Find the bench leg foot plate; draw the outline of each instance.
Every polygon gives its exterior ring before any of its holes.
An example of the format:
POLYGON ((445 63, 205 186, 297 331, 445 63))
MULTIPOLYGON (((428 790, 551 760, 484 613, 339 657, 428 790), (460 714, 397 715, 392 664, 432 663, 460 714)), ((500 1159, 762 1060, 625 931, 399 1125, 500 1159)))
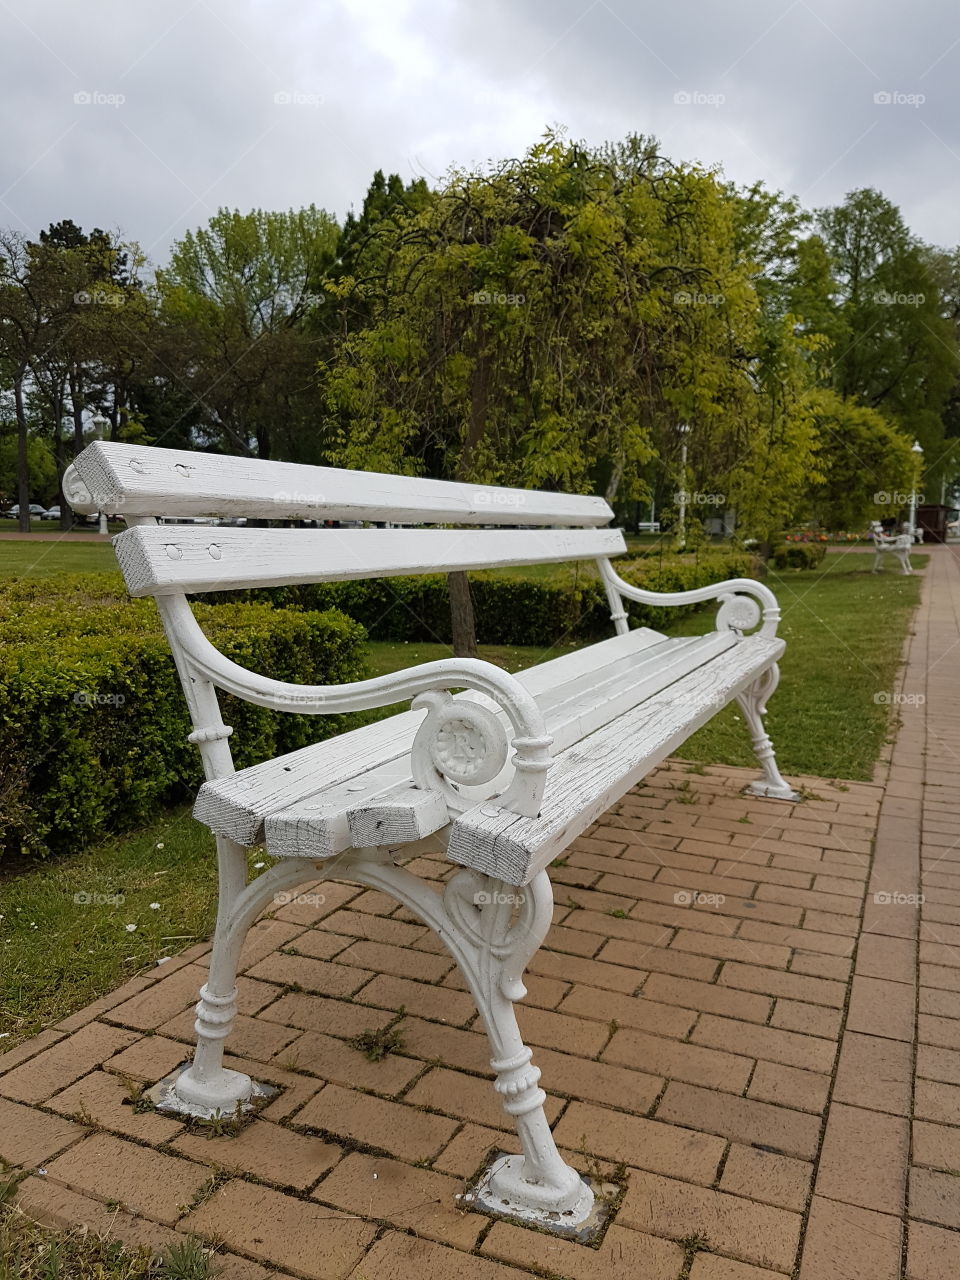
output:
POLYGON ((594 1243, 602 1233, 619 1200, 622 1189, 618 1184, 602 1182, 568 1169, 573 1176, 568 1187, 549 1189, 541 1184, 529 1183, 523 1178, 524 1157, 494 1151, 476 1177, 457 1200, 463 1207, 486 1215, 518 1221, 547 1232, 585 1244, 594 1243))
POLYGON ((203 1121, 252 1112, 279 1092, 273 1086, 262 1084, 239 1072, 223 1068, 215 1078, 204 1081, 193 1076, 193 1063, 178 1068, 147 1091, 147 1096, 161 1113, 189 1116, 203 1121))
POLYGON ((773 784, 760 780, 756 780, 744 789, 744 794, 795 802, 802 800, 801 794, 784 781, 781 785, 773 784))

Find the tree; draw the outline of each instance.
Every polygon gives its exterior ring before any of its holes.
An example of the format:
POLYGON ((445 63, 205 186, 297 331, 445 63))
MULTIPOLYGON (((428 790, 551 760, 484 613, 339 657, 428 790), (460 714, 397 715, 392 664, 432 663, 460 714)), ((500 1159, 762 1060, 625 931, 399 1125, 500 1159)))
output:
MULTIPOLYGON (((31 359, 32 395, 44 435, 50 441, 60 477, 69 462, 85 446, 91 409, 107 413, 113 425, 111 435, 130 434, 130 410, 121 387, 131 335, 148 309, 136 273, 143 260, 137 245, 115 243, 111 235, 97 228, 88 234, 69 219, 52 225, 28 246, 30 287, 45 309, 44 341, 31 359)), ((68 527, 73 517, 61 494, 61 527, 68 527)))
MULTIPOLYGON (((331 274, 336 278, 366 273, 383 266, 393 233, 398 225, 430 204, 434 196, 424 179, 415 179, 405 185, 399 174, 384 175, 383 170, 377 170, 369 186, 359 215, 347 212, 338 240, 334 268, 331 274), (385 253, 378 255, 374 241, 383 247, 385 253)), ((358 302, 363 298, 360 293, 356 298, 358 302)))
POLYGON ((0 234, 0 363, 12 392, 17 434, 16 490, 19 507, 18 525, 20 532, 29 532, 30 524, 29 510, 30 492, 29 458, 30 428, 27 405, 27 393, 32 362, 44 347, 44 330, 47 319, 43 301, 32 283, 30 272, 30 254, 28 242, 16 232, 6 231, 0 234))
MULTIPOLYGON (((340 279, 338 295, 358 298, 365 326, 347 335, 325 368, 328 402, 339 423, 339 460, 348 466, 404 471, 419 470, 449 479, 590 490, 605 467, 608 488, 616 492, 629 462, 639 465, 650 456, 632 373, 643 358, 636 340, 639 317, 630 315, 630 246, 619 224, 611 167, 580 148, 550 136, 520 160, 483 173, 453 173, 440 193, 412 212, 394 201, 395 217, 377 219, 376 232, 353 257, 354 274, 340 279)), ((469 594, 462 576, 453 575, 454 641, 458 654, 475 649, 469 594)))
POLYGON ((838 309, 843 331, 835 349, 832 385, 836 391, 882 413, 910 437, 918 437, 931 464, 941 457, 944 429, 943 416, 960 371, 955 325, 945 313, 941 287, 929 252, 907 228, 898 209, 876 190, 852 191, 841 206, 817 211, 819 229, 831 258, 838 289, 838 309))
MULTIPOLYGON (((112 385, 114 415, 128 415, 118 400, 117 370, 138 309, 144 313, 146 305, 128 264, 140 261, 136 246, 115 244, 109 235, 98 228, 88 235, 70 220, 54 224, 34 242, 8 232, 0 240, 0 342, 18 428, 18 490, 22 530, 30 527, 25 496, 30 490, 30 437, 42 438, 55 461, 59 478, 70 459, 82 448, 89 410, 105 404, 112 385)), ((61 525, 68 526, 72 517, 66 503, 61 501, 61 525)))
MULTIPOLYGON (((700 475, 734 486, 736 465, 747 466, 757 492, 738 482, 740 504, 757 520, 796 501, 796 478, 788 479, 787 455, 802 475, 812 455, 812 429, 801 403, 808 376, 800 355, 806 344, 782 321, 765 330, 753 278, 737 240, 733 207, 713 172, 673 165, 647 137, 594 150, 551 133, 519 159, 476 173, 454 172, 425 208, 393 223, 375 242, 379 270, 367 273, 364 254, 337 289, 362 294, 370 320, 343 340, 325 368, 328 403, 339 424, 338 458, 345 466, 423 472, 451 479, 602 493, 611 501, 645 494, 644 470, 657 453, 664 461, 676 451, 678 424, 693 423, 690 460, 700 475)), ((455 648, 468 653, 474 644, 462 583, 452 580, 455 648)))
MULTIPOLYGON (((30 480, 30 491, 40 502, 52 501, 57 491, 59 479, 54 458, 47 442, 34 435, 27 441, 27 467, 30 480)), ((11 417, 1 417, 0 422, 0 500, 6 503, 17 490, 18 448, 16 421, 11 417)))
MULTIPOLYGON (((942 412, 943 440, 940 458, 925 458, 929 473, 933 470, 935 501, 942 496, 948 502, 954 502, 960 489, 960 370, 954 378, 942 412), (936 492, 936 479, 940 480, 940 491, 936 492)), ((942 315, 951 328, 953 346, 960 352, 960 247, 949 250, 927 248, 928 265, 938 284, 942 315)))
POLYGON ((162 344, 169 365, 178 370, 194 401, 202 407, 200 422, 209 442, 270 458, 276 452, 292 460, 313 461, 324 446, 318 436, 317 337, 309 331, 308 317, 316 305, 335 255, 338 229, 330 214, 313 206, 280 214, 258 210, 245 214, 221 208, 204 229, 189 233, 174 246, 169 266, 156 274, 164 333, 162 344))

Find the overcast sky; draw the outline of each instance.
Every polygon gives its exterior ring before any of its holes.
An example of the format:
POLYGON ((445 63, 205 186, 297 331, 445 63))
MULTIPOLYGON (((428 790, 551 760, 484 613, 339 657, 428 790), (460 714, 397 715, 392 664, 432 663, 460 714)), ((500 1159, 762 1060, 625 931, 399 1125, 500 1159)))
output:
POLYGON ((519 153, 553 123, 595 144, 633 131, 657 135, 671 158, 719 165, 737 182, 756 179, 797 194, 808 207, 837 202, 853 187, 875 185, 900 206, 913 230, 931 242, 950 246, 960 241, 960 6, 953 0, 677 0, 645 5, 628 0, 172 0, 0 0, 0 223, 32 235, 59 218, 120 230, 162 263, 172 240, 223 207, 290 208, 313 202, 340 216, 359 203, 375 168, 438 179, 450 165, 469 166, 519 153))

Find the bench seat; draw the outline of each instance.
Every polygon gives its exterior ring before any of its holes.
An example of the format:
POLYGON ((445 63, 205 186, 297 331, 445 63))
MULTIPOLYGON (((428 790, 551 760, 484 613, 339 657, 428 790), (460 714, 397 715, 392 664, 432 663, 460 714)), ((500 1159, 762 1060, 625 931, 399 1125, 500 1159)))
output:
MULTIPOLYGON (((643 627, 530 668, 515 677, 534 696, 545 717, 555 759, 541 816, 532 820, 501 812, 494 804, 475 804, 451 824, 450 857, 514 884, 526 883, 605 809, 780 655, 784 642, 755 636, 741 639, 729 631, 673 639, 643 627), (564 797, 577 797, 564 816, 564 797)), ((329 858, 357 845, 357 825, 363 820, 380 834, 377 843, 414 841, 446 826, 451 818, 437 794, 416 789, 412 781, 410 752, 425 712, 411 710, 209 782, 201 788, 193 813, 215 833, 248 846, 262 842, 274 857, 329 858)), ((480 703, 505 720, 503 710, 482 694, 467 692, 457 698, 480 703)))

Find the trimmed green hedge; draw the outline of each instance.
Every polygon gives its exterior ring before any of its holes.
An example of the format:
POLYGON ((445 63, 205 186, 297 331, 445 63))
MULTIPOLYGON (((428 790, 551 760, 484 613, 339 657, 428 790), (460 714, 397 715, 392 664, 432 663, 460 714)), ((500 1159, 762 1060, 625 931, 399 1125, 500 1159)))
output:
POLYGON ((770 559, 773 566, 779 570, 791 568, 798 569, 813 569, 824 561, 828 548, 827 543, 811 542, 809 543, 794 543, 779 545, 772 551, 770 559))
MULTIPOLYGON (((469 575, 480 643, 516 646, 540 646, 559 639, 595 640, 612 634, 606 594, 596 576, 560 572, 553 579, 504 577, 488 572, 469 575)), ((248 597, 278 606, 309 610, 339 609, 363 624, 372 640, 451 642, 451 629, 446 577, 441 574, 335 583, 310 584, 252 591, 248 597)), ((707 553, 696 559, 677 556, 622 557, 614 563, 625 580, 653 591, 679 592, 734 577, 755 576, 756 561, 746 553, 707 553)), ((663 627, 693 611, 697 606, 665 608, 629 603, 628 610, 632 626, 663 627)), ((205 599, 230 600, 231 593, 221 593, 205 599)))
MULTIPOLYGON (((185 741, 191 725, 173 662, 153 600, 129 601, 118 575, 93 574, 41 580, 13 580, 0 586, 0 853, 40 854, 73 851, 109 832, 141 823, 161 806, 192 796, 202 779, 199 752, 185 741)), ((198 619, 214 643, 231 659, 286 681, 335 684, 362 677, 365 633, 359 624, 337 613, 274 609, 262 604, 195 605, 198 619)), ((225 722, 235 727, 231 743, 238 768, 336 733, 345 726, 346 717, 287 715, 223 696, 225 722)))

